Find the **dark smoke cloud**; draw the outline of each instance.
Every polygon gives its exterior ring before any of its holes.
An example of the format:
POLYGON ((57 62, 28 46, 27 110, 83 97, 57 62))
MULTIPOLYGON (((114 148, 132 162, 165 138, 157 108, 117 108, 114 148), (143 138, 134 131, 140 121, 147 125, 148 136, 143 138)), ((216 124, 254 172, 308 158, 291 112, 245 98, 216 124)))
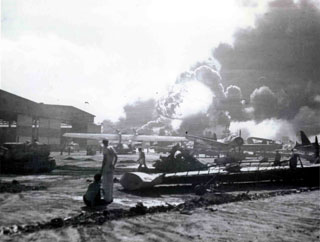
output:
POLYGON ((195 71, 197 68, 206 66, 207 67, 214 71, 219 71, 219 67, 221 66, 219 64, 215 59, 211 58, 207 59, 209 60, 199 61, 195 63, 195 64, 191 66, 190 71, 195 71))
POLYGON ((271 91, 269 87, 264 86, 262 87, 254 90, 252 94, 250 96, 250 102, 252 106, 254 109, 254 115, 256 120, 260 120, 260 121, 277 116, 277 112, 278 102, 276 95, 271 91))
POLYGON ((118 122, 112 122, 108 120, 103 121, 104 132, 110 132, 114 133, 117 130, 123 133, 132 133, 143 125, 151 120, 155 120, 158 115, 155 108, 156 104, 155 100, 151 99, 144 101, 138 101, 134 103, 126 105, 124 108, 125 116, 124 118, 120 118, 118 122))
POLYGON ((196 114, 185 118, 180 126, 179 130, 179 134, 184 135, 186 131, 187 132, 190 134, 197 135, 203 135, 203 131, 207 128, 210 127, 210 120, 208 115, 204 114, 196 114))
MULTIPOLYGON (((258 17, 254 28, 238 30, 234 36, 234 45, 222 44, 213 51, 213 55, 221 64, 220 72, 224 85, 237 85, 242 91, 243 98, 250 101, 249 105, 254 108, 254 117, 257 122, 267 118, 285 119, 295 123, 295 127, 299 129, 298 125, 305 127, 299 118, 303 106, 307 107, 309 111, 317 114, 319 110, 319 104, 316 100, 320 93, 320 15, 319 2, 303 0, 296 3, 291 0, 278 0, 270 3, 269 10, 265 15, 258 17)), ((317 125, 313 125, 312 133, 319 133, 320 131, 317 125)))
MULTIPOLYGON (((139 117, 139 121, 130 121, 131 119, 135 120, 135 110, 142 110, 134 105, 126 110, 127 118, 119 123, 134 126, 140 124, 141 130, 153 133, 155 129, 170 130, 170 119, 180 118, 182 122, 178 133, 183 135, 185 131, 200 135, 206 130, 222 129, 236 123, 238 127, 249 124, 258 128, 254 133, 259 135, 260 127, 270 127, 265 129, 269 134, 278 123, 278 127, 291 126, 283 133, 293 132, 304 128, 309 135, 320 133, 319 120, 320 108, 320 10, 315 1, 301 0, 296 3, 292 0, 278 0, 270 3, 269 10, 265 15, 258 17, 254 28, 240 29, 235 33, 233 45, 221 44, 212 53, 213 57, 205 61, 198 62, 187 71, 180 74, 176 81, 176 87, 169 91, 167 96, 157 101, 155 105, 158 114, 149 113, 146 118, 139 117), (210 89, 214 96, 210 106, 207 111, 178 117, 178 112, 185 100, 186 93, 183 87, 192 82, 200 82, 210 89)), ((256 3, 250 0, 242 0, 242 3, 251 6, 256 3)), ((278 134, 285 135, 279 131, 274 133, 272 137, 278 134)))
POLYGON ((237 101, 242 99, 242 94, 241 90, 238 86, 232 85, 230 86, 228 86, 225 93, 226 98, 230 100, 237 100, 237 101))
POLYGON ((224 92, 224 88, 221 82, 221 78, 219 73, 213 69, 205 65, 206 66, 201 66, 196 69, 195 70, 194 72, 196 79, 204 84, 209 87, 217 98, 223 98, 225 97, 224 92))
POLYGON ((293 120, 293 123, 296 129, 296 130, 301 129, 303 129, 308 135, 310 134, 314 134, 314 130, 320 130, 320 121, 319 123, 320 115, 320 110, 318 109, 311 109, 310 107, 304 106, 300 108, 299 111, 293 120))
POLYGON ((239 87, 234 85, 229 85, 231 86, 228 86, 225 92, 225 98, 222 103, 223 105, 222 104, 223 109, 227 111, 230 116, 230 119, 234 121, 234 120, 239 121, 246 120, 249 118, 246 112, 245 111, 246 106, 242 96, 242 92, 240 88, 239 87))

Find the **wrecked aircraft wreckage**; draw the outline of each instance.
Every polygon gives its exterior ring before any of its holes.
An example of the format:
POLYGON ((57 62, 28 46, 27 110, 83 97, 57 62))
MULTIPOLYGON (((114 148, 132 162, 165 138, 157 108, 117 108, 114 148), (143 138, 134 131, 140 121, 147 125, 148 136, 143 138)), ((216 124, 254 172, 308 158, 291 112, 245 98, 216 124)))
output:
POLYGON ((0 148, 0 173, 16 173, 14 174, 23 173, 30 173, 49 172, 53 170, 56 166, 55 160, 50 156, 50 150, 48 145, 37 143, 5 143, 0 148))
MULTIPOLYGON (((239 148, 239 154, 241 154, 240 149, 243 144, 240 139, 232 139, 230 143, 224 144, 220 142, 209 140, 216 147, 225 149, 229 147, 233 147, 233 153, 228 153, 228 156, 216 158, 213 166, 206 166, 193 157, 188 151, 183 149, 178 145, 172 148, 169 157, 160 157, 161 161, 157 161, 154 166, 159 171, 164 173, 152 174, 148 174, 140 172, 130 172, 123 175, 120 180, 121 185, 127 190, 136 190, 148 188, 158 185, 179 184, 205 185, 220 183, 253 183, 278 181, 285 182, 293 182, 303 181, 309 184, 319 184, 320 164, 313 164, 309 166, 304 166, 298 154, 293 153, 290 159, 280 161, 282 162, 269 161, 266 157, 259 160, 248 160, 241 156, 234 156, 229 154, 236 153, 234 149, 239 148)), ((309 149, 315 150, 315 154, 319 161, 319 150, 317 144, 312 144, 305 139, 302 131, 302 144, 309 149)), ((192 137, 197 139, 200 137, 192 137)))
POLYGON ((270 182, 276 181, 289 182, 289 181, 293 182, 303 181, 309 184, 319 184, 320 165, 318 164, 306 167, 300 166, 295 168, 291 168, 287 165, 281 166, 272 166, 272 164, 262 165, 258 163, 255 164, 243 162, 235 166, 233 165, 221 167, 212 167, 206 170, 193 171, 170 173, 164 173, 148 174, 140 172, 130 172, 126 173, 121 177, 120 182, 124 189, 129 190, 137 190, 149 188, 157 185, 180 184, 189 184, 196 185, 201 184, 230 183, 247 183, 270 182), (228 169, 231 167, 236 167, 236 169, 228 169))
MULTIPOLYGON (((127 190, 136 190, 148 188, 158 185, 173 184, 190 184, 195 185, 200 184, 254 182, 288 181, 292 180, 299 181, 303 180, 312 183, 319 180, 319 165, 303 167, 302 162, 297 168, 297 161, 294 166, 290 162, 291 159, 296 159, 300 156, 293 156, 290 159, 281 161, 278 165, 274 165, 274 161, 270 161, 265 157, 256 160, 250 159, 246 159, 245 151, 257 151, 263 153, 269 152, 273 158, 276 150, 282 149, 282 144, 269 139, 253 137, 249 138, 245 141, 241 136, 231 135, 222 140, 190 135, 186 133, 186 137, 155 136, 149 135, 125 135, 120 139, 129 140, 135 139, 139 141, 169 141, 173 142, 194 141, 199 141, 210 145, 211 149, 218 152, 212 167, 203 164, 193 156, 194 151, 184 149, 178 145, 174 146, 168 156, 161 156, 154 165, 156 173, 150 174, 142 172, 129 172, 124 174, 120 180, 121 185, 127 190)), ((116 135, 112 136, 108 134, 97 135, 87 134, 72 134, 70 133, 64 136, 71 137, 97 139, 106 138, 117 139, 116 135)), ((317 150, 317 146, 312 143, 307 141, 301 133, 302 145, 297 144, 295 148, 298 150, 317 150)))
POLYGON ((311 143, 309 139, 303 131, 300 131, 301 141, 301 143, 296 142, 296 144, 293 150, 300 155, 308 160, 313 163, 319 163, 319 145, 317 136, 315 136, 315 142, 313 143, 311 143))
POLYGON ((175 145, 171 150, 169 156, 160 156, 160 160, 157 160, 153 166, 154 166, 156 171, 159 172, 181 172, 186 171, 203 170, 207 169, 207 166, 202 163, 193 156, 189 150, 185 149, 184 149, 178 145, 175 145))

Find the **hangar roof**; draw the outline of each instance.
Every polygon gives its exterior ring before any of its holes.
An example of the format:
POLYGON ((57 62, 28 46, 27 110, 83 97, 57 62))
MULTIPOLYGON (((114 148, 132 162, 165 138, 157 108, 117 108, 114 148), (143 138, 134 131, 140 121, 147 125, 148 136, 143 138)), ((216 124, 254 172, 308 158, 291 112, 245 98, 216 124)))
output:
POLYGON ((37 103, 28 99, 24 98, 0 89, 0 119, 9 120, 15 120, 17 114, 21 114, 28 115, 34 117, 39 117, 46 118, 57 119, 65 121, 75 121, 80 120, 83 122, 92 122, 95 116, 89 113, 77 108, 72 106, 62 105, 53 105, 49 104, 37 103))

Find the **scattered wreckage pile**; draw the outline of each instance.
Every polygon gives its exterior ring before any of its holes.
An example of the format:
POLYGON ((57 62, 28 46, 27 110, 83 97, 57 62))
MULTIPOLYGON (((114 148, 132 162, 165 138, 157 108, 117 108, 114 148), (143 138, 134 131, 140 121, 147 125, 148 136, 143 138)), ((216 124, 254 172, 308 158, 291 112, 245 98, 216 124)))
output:
POLYGON ((16 174, 25 173, 30 173, 49 172, 53 170, 56 166, 55 160, 50 156, 50 150, 49 146, 45 144, 33 143, 5 143, 0 148, 0 173, 12 173, 16 174))
POLYGON ((154 163, 155 171, 158 172, 162 172, 166 173, 175 172, 192 171, 201 170, 206 170, 208 167, 202 163, 197 159, 187 150, 177 145, 171 149, 170 153, 167 157, 163 156, 160 156, 160 160, 158 160, 154 163))
POLYGON ((234 157, 222 157, 223 164, 217 164, 215 159, 215 164, 210 166, 204 165, 199 161, 189 152, 179 146, 174 146, 167 157, 160 156, 160 160, 154 164, 155 170, 151 174, 143 172, 128 172, 122 175, 120 179, 120 183, 125 190, 137 190, 148 189, 158 185, 191 184, 195 186, 200 185, 200 194, 202 194, 205 187, 209 185, 229 183, 235 184, 244 183, 263 183, 267 182, 271 183, 275 182, 292 183, 302 183, 310 185, 319 183, 320 166, 316 164, 304 167, 300 159, 300 166, 298 166, 298 156, 294 155, 288 160, 283 161, 278 164, 264 159, 260 160, 239 160, 234 157))
POLYGON ((137 206, 126 209, 115 209, 90 212, 82 212, 74 217, 60 218, 61 217, 54 218, 47 222, 42 223, 19 225, 14 225, 0 228, 0 235, 10 235, 24 233, 32 233, 41 230, 55 229, 65 227, 71 226, 75 227, 80 226, 88 226, 101 225, 107 221, 115 220, 151 214, 167 212, 171 211, 174 212, 180 212, 181 214, 192 215, 192 210, 202 207, 206 207, 206 209, 213 212, 218 209, 208 208, 208 206, 241 201, 252 200, 271 197, 303 192, 319 189, 318 187, 311 187, 309 188, 291 189, 262 193, 240 193, 236 195, 227 193, 209 193, 203 196, 192 199, 178 205, 173 205, 169 204, 160 206, 146 207, 140 202, 135 205, 137 206))

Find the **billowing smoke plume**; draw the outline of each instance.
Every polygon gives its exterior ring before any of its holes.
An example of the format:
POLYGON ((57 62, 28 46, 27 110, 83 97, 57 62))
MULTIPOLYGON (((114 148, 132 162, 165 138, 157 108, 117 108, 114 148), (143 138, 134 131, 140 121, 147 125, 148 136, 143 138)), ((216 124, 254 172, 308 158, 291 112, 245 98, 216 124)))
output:
POLYGON ((242 99, 242 93, 240 88, 236 86, 232 85, 228 87, 225 93, 226 98, 231 100, 233 99, 239 101, 242 99))
POLYGON ((224 104, 224 108, 229 114, 232 120, 237 120, 239 121, 249 119, 248 111, 247 113, 246 110, 246 104, 245 100, 243 100, 242 92, 240 88, 239 87, 234 85, 229 85, 231 86, 228 86, 225 92, 225 97, 226 97, 223 103, 224 104))
POLYGON ((174 119, 181 119, 179 130, 180 134, 183 134, 187 131, 194 134, 202 134, 207 130, 226 129, 230 123, 230 118, 229 111, 225 108, 227 103, 231 102, 236 103, 241 106, 241 91, 237 86, 230 87, 225 93, 220 76, 213 64, 210 65, 206 62, 202 62, 192 67, 190 71, 182 73, 177 80, 171 91, 168 94, 168 95, 159 101, 157 106, 159 114, 163 117, 174 119))
POLYGON ((315 134, 319 133, 320 129, 320 109, 313 109, 307 106, 304 106, 299 109, 299 111, 295 117, 292 121, 293 124, 296 129, 303 129, 308 134, 315 134))
POLYGON ((203 131, 207 128, 210 127, 210 120, 208 115, 201 113, 202 114, 197 114, 186 117, 182 122, 179 128, 181 135, 182 133, 187 131, 189 134, 198 135, 203 135, 203 131))
POLYGON ((139 128, 136 130, 138 134, 147 134, 172 135, 177 135, 177 134, 176 130, 179 128, 182 121, 178 119, 174 119, 174 120, 160 116, 155 120, 150 121, 143 125, 139 128))
POLYGON ((152 99, 144 101, 137 101, 131 104, 126 105, 124 108, 125 117, 120 119, 116 122, 112 122, 109 120, 103 120, 103 128, 105 133, 115 133, 119 132, 124 133, 132 133, 140 127, 151 120, 157 119, 158 115, 155 109, 156 104, 155 100, 152 99))
MULTIPOLYGON (((320 133, 320 127, 319 121, 320 115, 320 14, 319 5, 312 1, 303 0, 296 3, 290 0, 271 1, 268 13, 256 19, 256 28, 237 30, 233 45, 222 44, 213 51, 213 55, 221 64, 220 74, 216 73, 217 68, 210 66, 205 62, 198 62, 194 71, 197 80, 208 86, 214 94, 211 106, 208 110, 208 125, 214 128, 219 119, 227 125, 229 121, 231 131, 236 132, 241 128, 248 130, 248 134, 272 138, 288 136, 294 139, 298 130, 304 129, 309 135, 320 133), (223 85, 227 86, 226 90, 223 85)), ((205 130, 201 121, 201 129, 205 130)))
POLYGON ((290 136, 295 136, 297 131, 303 129, 310 135, 320 133, 319 125, 320 105, 319 99, 320 93, 320 15, 319 4, 315 1, 301 0, 296 3, 290 0, 278 0, 270 3, 269 11, 263 16, 257 17, 256 28, 242 29, 235 34, 233 45, 222 44, 213 51, 213 55, 221 64, 220 73, 224 84, 239 86, 246 101, 242 118, 252 120, 252 121, 235 122, 235 114, 231 115, 231 128, 249 126, 253 135, 257 132, 255 126, 265 128, 270 134, 264 137, 274 136, 274 130, 280 130, 279 127, 291 127, 287 132, 291 131, 290 136))
POLYGON ((211 90, 214 94, 216 98, 220 99, 225 97, 224 90, 224 88, 221 82, 221 78, 218 72, 212 69, 207 66, 201 66, 196 69, 195 68, 194 74, 196 78, 199 82, 201 82, 211 89, 211 90))
POLYGON ((254 90, 250 96, 250 102, 253 108, 254 116, 256 120, 262 120, 279 116, 277 115, 278 101, 276 96, 273 92, 269 87, 264 86, 254 90))
POLYGON ((258 17, 254 28, 240 29, 235 33, 233 45, 220 44, 212 53, 214 57, 202 62, 198 62, 187 71, 179 75, 175 83, 169 91, 167 95, 156 102, 157 117, 146 123, 140 129, 151 132, 177 129, 182 135, 186 131, 200 135, 210 131, 220 134, 224 128, 229 128, 233 132, 237 132, 241 129, 243 135, 280 139, 285 136, 295 139, 297 131, 303 129, 310 135, 320 133, 320 126, 319 121, 320 111, 320 10, 316 2, 309 0, 301 0, 296 3, 292 0, 278 0, 270 3, 269 10, 265 15, 258 17))

